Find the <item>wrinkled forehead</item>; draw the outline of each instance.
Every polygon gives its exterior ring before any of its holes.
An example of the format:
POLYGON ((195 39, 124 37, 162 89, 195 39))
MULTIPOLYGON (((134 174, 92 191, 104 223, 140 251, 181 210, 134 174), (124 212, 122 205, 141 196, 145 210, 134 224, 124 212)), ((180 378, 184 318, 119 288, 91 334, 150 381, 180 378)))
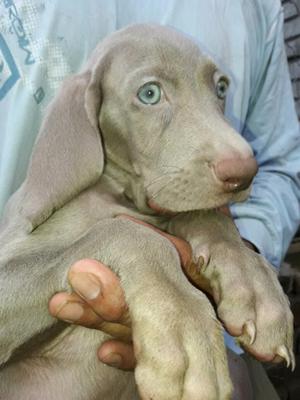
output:
POLYGON ((194 42, 186 35, 171 28, 167 27, 147 25, 137 25, 118 32, 111 39, 110 66, 115 72, 114 76, 137 74, 138 75, 153 75, 168 79, 172 79, 193 77, 200 72, 202 77, 210 76, 217 68, 214 62, 207 56, 202 53, 198 45, 194 42))

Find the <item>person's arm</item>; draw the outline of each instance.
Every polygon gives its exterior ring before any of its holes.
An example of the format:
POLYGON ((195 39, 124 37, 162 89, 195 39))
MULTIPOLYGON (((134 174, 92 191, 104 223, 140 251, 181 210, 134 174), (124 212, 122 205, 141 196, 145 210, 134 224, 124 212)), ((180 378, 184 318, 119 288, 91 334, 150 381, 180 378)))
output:
POLYGON ((284 46, 282 30, 283 28, 282 13, 278 13, 277 17, 271 21, 264 39, 264 49, 256 73, 256 79, 253 85, 252 95, 243 136, 250 142, 259 165, 259 171, 254 180, 253 187, 250 198, 244 203, 231 205, 231 212, 240 233, 242 237, 252 243, 274 266, 279 267, 291 240, 297 229, 300 218, 299 200, 300 196, 300 145, 299 124, 296 115, 284 46))

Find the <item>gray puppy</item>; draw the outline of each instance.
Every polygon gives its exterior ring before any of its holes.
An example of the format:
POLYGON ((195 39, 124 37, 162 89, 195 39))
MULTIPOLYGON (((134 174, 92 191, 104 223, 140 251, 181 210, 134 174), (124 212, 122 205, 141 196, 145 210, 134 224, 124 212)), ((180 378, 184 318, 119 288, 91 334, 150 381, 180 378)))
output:
POLYGON ((190 243, 201 274, 208 280, 213 291, 219 317, 250 352, 272 358, 278 355, 293 363, 292 342, 292 319, 288 302, 279 285, 275 273, 265 260, 244 245, 231 220, 213 209, 230 202, 246 199, 256 166, 250 147, 229 125, 223 116, 224 100, 228 80, 211 60, 202 54, 195 43, 171 28, 147 25, 136 25, 115 33, 103 41, 94 52, 83 73, 70 77, 64 84, 50 107, 41 129, 25 182, 9 201, 1 227, 0 306, 1 325, 0 329, 0 398, 4 400, 131 400, 135 399, 184 400, 230 399, 231 387, 220 324, 206 296, 192 286, 183 275, 178 254, 166 239, 145 227, 115 216, 122 213, 129 214, 185 239, 190 243), (135 373, 118 371, 97 361, 96 350, 107 335, 98 331, 57 321, 48 314, 47 303, 54 293, 70 289, 67 278, 68 270, 75 261, 86 257, 101 260, 119 275, 130 311, 137 362, 135 373))

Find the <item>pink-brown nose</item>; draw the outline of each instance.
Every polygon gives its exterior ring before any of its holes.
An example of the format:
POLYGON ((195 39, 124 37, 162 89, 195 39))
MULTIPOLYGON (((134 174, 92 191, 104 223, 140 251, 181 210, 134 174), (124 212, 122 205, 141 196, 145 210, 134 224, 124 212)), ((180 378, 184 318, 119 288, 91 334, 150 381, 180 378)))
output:
POLYGON ((256 161, 253 156, 245 159, 235 157, 218 161, 214 166, 215 175, 224 185, 224 190, 229 191, 239 191, 247 189, 250 185, 254 177, 257 172, 258 168, 256 161))

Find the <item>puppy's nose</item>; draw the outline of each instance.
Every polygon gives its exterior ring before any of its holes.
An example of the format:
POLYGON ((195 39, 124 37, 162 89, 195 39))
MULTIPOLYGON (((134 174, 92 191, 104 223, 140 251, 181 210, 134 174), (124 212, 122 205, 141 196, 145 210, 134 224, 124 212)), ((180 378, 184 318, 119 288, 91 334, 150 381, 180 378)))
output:
POLYGON ((247 189, 250 185, 254 177, 257 172, 258 168, 256 161, 254 157, 242 158, 232 157, 234 158, 223 159, 214 164, 214 169, 216 177, 224 184, 224 190, 229 191, 239 191, 247 189))

